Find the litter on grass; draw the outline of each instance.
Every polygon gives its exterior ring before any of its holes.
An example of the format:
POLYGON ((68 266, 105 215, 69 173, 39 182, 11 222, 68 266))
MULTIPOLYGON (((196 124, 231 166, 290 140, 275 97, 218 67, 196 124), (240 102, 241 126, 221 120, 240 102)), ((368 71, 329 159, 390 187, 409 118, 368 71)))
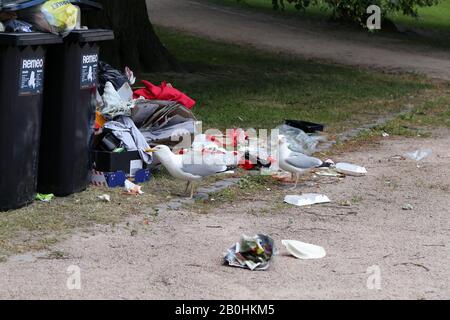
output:
POLYGON ((305 194, 300 196, 296 195, 287 195, 284 200, 287 203, 292 205, 301 207, 304 206, 312 206, 310 205, 329 203, 331 202, 329 198, 327 196, 320 194, 305 194))
POLYGON ((128 180, 125 180, 125 188, 128 193, 134 195, 141 195, 145 193, 141 190, 142 188, 142 187, 135 184, 128 180))
POLYGON ((111 197, 109 196, 111 195, 106 194, 102 195, 98 197, 99 199, 100 200, 104 202, 111 202, 111 197))
POLYGON ((240 241, 236 245, 229 249, 227 254, 224 259, 229 266, 247 269, 254 271, 266 271, 269 267, 269 263, 275 253, 275 244, 273 239, 266 235, 259 234, 253 237, 243 235, 240 241))
POLYGON ((318 259, 324 258, 326 256, 326 252, 324 248, 314 245, 294 240, 283 240, 282 243, 290 254, 299 259, 305 260, 318 259))
POLYGON ((48 203, 52 201, 55 196, 53 195, 55 194, 42 194, 38 193, 36 196, 36 199, 37 201, 46 202, 48 203))

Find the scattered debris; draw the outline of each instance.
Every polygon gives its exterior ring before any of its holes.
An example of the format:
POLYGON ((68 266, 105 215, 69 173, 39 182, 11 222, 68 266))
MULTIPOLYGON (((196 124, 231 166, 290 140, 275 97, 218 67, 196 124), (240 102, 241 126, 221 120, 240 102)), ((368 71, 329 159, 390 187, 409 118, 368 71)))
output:
POLYGON ((111 195, 106 194, 102 195, 98 197, 99 199, 100 200, 104 202, 111 202, 111 197, 109 196, 111 195))
POLYGON ((407 159, 403 156, 399 155, 394 155, 396 156, 393 156, 389 159, 392 160, 399 160, 403 161, 407 159))
POLYGON ((319 170, 316 172, 314 173, 318 176, 329 177, 344 178, 345 176, 344 174, 340 173, 333 169, 328 169, 326 170, 319 170))
POLYGON ((429 272, 430 270, 429 268, 423 265, 418 263, 407 262, 405 263, 401 263, 393 265, 396 266, 413 266, 422 268, 426 271, 429 272))
POLYGON ((318 259, 324 258, 326 255, 325 249, 319 246, 314 245, 298 241, 292 240, 283 240, 282 243, 290 254, 299 259, 305 260, 318 259))
POLYGON ((411 204, 407 204, 403 206, 402 209, 406 211, 410 211, 414 209, 414 208, 411 204))
POLYGON ((319 194, 305 194, 301 196, 295 195, 290 195, 286 196, 284 200, 286 203, 301 207, 304 206, 310 206, 316 204, 330 203, 331 202, 329 198, 327 196, 319 194))
POLYGON ((338 203, 340 205, 338 206, 345 207, 350 207, 352 206, 352 202, 348 200, 343 200, 345 201, 342 201, 338 203))
POLYGON ((125 187, 128 193, 130 194, 137 195, 141 195, 145 193, 141 190, 142 188, 142 187, 135 184, 128 180, 125 180, 125 187))
POLYGON ((418 162, 419 162, 432 155, 433 151, 430 149, 421 149, 413 152, 407 153, 405 156, 409 158, 418 162))
POLYGON ((364 176, 368 173, 366 169, 366 168, 359 166, 351 164, 345 163, 340 163, 336 164, 336 171, 343 174, 350 176, 354 176, 359 177, 364 176))
POLYGON ((275 253, 275 247, 274 240, 268 236, 260 234, 253 237, 250 237, 243 235, 239 243, 229 249, 227 254, 224 259, 229 266, 247 269, 254 271, 266 271, 269 267, 269 263, 275 253))
POLYGON ((48 203, 52 201, 55 196, 53 195, 55 194, 42 194, 38 193, 36 196, 36 200, 39 201, 48 203))

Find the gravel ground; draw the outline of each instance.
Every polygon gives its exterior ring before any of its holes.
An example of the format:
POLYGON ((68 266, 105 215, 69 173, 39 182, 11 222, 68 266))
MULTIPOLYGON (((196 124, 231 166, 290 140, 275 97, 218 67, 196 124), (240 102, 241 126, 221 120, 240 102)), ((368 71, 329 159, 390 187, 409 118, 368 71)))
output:
POLYGON ((165 210, 153 221, 144 224, 143 216, 135 216, 122 225, 97 227, 90 232, 79 233, 52 248, 51 252, 32 253, 14 257, 0 264, 0 298, 7 299, 335 299, 450 299, 449 243, 450 237, 449 209, 450 205, 450 132, 441 130, 431 138, 390 138, 383 140, 379 146, 350 153, 335 160, 344 160, 366 166, 369 172, 367 177, 345 179, 323 178, 307 181, 293 193, 320 192, 329 196, 334 203, 310 208, 298 208, 282 203, 283 197, 294 192, 282 187, 258 193, 241 200, 216 204, 208 214, 199 214, 193 209, 165 210), (267 233, 276 240, 280 252, 267 272, 251 272, 222 265, 222 254, 243 234, 267 233), (329 254, 325 259, 313 261, 300 261, 285 254, 280 242, 284 239, 294 239, 323 246, 329 254), (433 154, 418 166, 415 161, 389 159, 420 148, 432 148, 433 154), (79 266, 81 278, 81 290, 67 290, 68 270, 69 266, 79 266), (381 272, 381 290, 367 289, 368 269, 374 266, 381 272), (342 201, 351 201, 352 207, 339 207, 342 201), (412 206, 413 210, 402 210, 408 204, 412 206))

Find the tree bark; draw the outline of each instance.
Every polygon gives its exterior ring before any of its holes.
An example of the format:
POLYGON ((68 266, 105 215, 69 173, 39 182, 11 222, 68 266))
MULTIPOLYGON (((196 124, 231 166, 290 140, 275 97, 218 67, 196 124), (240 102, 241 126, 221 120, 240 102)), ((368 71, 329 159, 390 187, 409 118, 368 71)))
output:
POLYGON ((101 44, 101 59, 106 62, 121 70, 127 65, 138 74, 142 72, 149 72, 177 70, 181 69, 180 65, 164 46, 156 34, 148 16, 146 0, 98 0, 104 7, 103 11, 87 11, 82 14, 83 24, 93 28, 103 28, 112 29, 115 34, 115 40, 111 42, 106 42, 101 44))

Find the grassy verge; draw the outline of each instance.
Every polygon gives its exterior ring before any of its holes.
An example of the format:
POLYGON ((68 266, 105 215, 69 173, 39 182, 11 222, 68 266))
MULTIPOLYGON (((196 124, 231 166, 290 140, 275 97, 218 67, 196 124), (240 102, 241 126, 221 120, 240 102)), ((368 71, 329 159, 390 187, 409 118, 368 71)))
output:
MULTIPOLYGON (((161 38, 187 69, 186 73, 151 74, 145 77, 155 82, 166 79, 199 101, 194 111, 207 127, 216 127, 220 128, 241 127, 273 128, 287 118, 311 120, 327 124, 329 132, 334 133, 369 122, 381 115, 401 110, 406 105, 422 99, 430 102, 426 113, 439 107, 448 118, 449 112, 445 107, 446 99, 438 100, 447 86, 439 87, 413 75, 396 76, 331 65, 320 64, 282 55, 271 54, 237 46, 209 41, 158 28, 161 38), (430 100, 430 96, 436 97, 436 101, 430 100)), ((137 216, 148 222, 157 221, 159 215, 154 206, 182 192, 183 186, 161 172, 150 182, 143 186, 146 195, 137 197, 126 195, 121 189, 111 190, 92 188, 85 192, 66 198, 56 199, 50 203, 36 203, 20 210, 0 214, 0 263, 8 254, 45 249, 60 240, 73 231, 91 227, 96 224, 111 225, 125 221, 130 217, 137 216), (97 197, 105 193, 111 194, 111 203, 101 202, 97 197)), ((272 185, 264 178, 256 177, 244 181, 245 189, 265 190, 259 186, 272 185)), ((224 201, 242 193, 236 188, 217 196, 224 201)), ((211 180, 203 182, 209 184, 211 180)))
POLYGON ((422 92, 434 87, 423 79, 413 75, 397 76, 372 72, 353 68, 312 62, 280 54, 267 53, 248 48, 206 40, 163 29, 157 29, 160 37, 170 51, 174 53, 189 72, 183 73, 150 74, 143 76, 155 82, 166 80, 198 100, 198 105, 195 109, 196 114, 206 127, 214 127, 220 129, 237 127, 274 128, 289 118, 308 120, 326 124, 331 132, 338 132, 367 122, 369 119, 400 110, 422 92))
MULTIPOLYGON (((423 7, 418 10, 419 14, 417 18, 406 16, 400 13, 394 14, 390 17, 395 22, 412 28, 416 28, 450 32, 450 0, 442 0, 440 4, 432 7, 423 7)), ((311 5, 305 12, 299 11, 291 4, 285 1, 285 11, 278 11, 278 13, 283 14, 296 15, 303 19, 320 20, 327 19, 331 13, 330 9, 311 5)), ((269 0, 242 0, 238 1, 234 0, 208 0, 214 3, 224 4, 232 6, 238 6, 260 10, 273 13, 272 2, 269 0)))

